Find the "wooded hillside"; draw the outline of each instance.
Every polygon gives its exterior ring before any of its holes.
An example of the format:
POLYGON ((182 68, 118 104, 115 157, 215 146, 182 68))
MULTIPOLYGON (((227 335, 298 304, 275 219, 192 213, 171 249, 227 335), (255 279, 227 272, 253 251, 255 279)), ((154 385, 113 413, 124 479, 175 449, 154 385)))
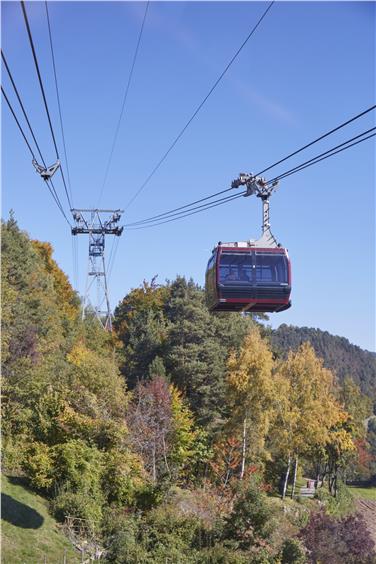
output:
POLYGON ((322 561, 372 563, 373 543, 364 521, 353 513, 352 499, 344 483, 348 479, 370 479, 374 473, 374 424, 368 434, 363 421, 373 413, 369 401, 349 377, 340 386, 309 343, 304 343, 285 357, 273 353, 267 332, 255 317, 230 314, 211 315, 206 308, 203 289, 181 277, 160 286, 155 280, 129 292, 116 309, 113 333, 106 332, 92 314, 81 320, 79 299, 53 258, 50 244, 31 241, 12 218, 2 226, 3 471, 21 479, 49 500, 50 510, 76 548, 88 555, 100 554, 103 562, 163 564, 168 561, 187 563, 297 563, 322 561), (296 501, 307 477, 316 481, 321 511, 315 499, 296 501), (354 543, 354 529, 360 541, 354 543))
POLYGON ((376 400, 376 358, 375 353, 364 350, 357 346, 350 343, 347 338, 332 335, 326 331, 305 327, 299 327, 283 324, 278 329, 271 332, 271 341, 273 349, 278 352, 286 356, 289 350, 297 350, 303 342, 309 342, 312 346, 319 357, 323 359, 325 367, 333 371, 341 383, 346 377, 350 377, 360 388, 362 392, 376 400))

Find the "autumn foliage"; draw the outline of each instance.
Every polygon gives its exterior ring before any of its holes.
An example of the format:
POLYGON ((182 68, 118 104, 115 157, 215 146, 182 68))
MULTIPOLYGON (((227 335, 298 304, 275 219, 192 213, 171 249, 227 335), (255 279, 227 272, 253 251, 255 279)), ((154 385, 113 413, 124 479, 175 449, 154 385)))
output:
POLYGON ((181 277, 161 285, 154 279, 129 292, 115 310, 114 333, 105 332, 94 316, 81 320, 79 298, 53 258, 51 244, 31 241, 12 218, 2 228, 3 469, 9 474, 23 478, 29 486, 48 498, 52 513, 63 523, 76 518, 81 524, 78 533, 102 546, 105 562, 261 563, 311 562, 368 562, 366 553, 374 550, 361 517, 353 515, 335 519, 327 515, 332 504, 339 504, 338 489, 347 476, 371 475, 376 441, 371 417, 368 434, 363 421, 371 416, 371 406, 350 378, 341 385, 307 342, 283 355, 272 349, 267 328, 260 324, 258 316, 208 312, 201 287, 181 277), (307 475, 320 484, 322 512, 309 514, 318 502, 298 503, 298 478, 307 475), (289 506, 279 498, 289 493, 294 499, 289 506), (350 531, 359 531, 359 542, 350 531))

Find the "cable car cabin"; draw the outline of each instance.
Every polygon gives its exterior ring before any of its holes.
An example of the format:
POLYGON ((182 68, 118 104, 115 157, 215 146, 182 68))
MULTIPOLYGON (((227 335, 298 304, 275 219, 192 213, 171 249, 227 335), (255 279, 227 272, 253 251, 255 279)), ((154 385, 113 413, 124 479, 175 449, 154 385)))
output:
POLYGON ((206 274, 206 299, 210 311, 223 311, 278 312, 288 309, 291 305, 290 299, 291 287, 291 270, 289 257, 286 249, 282 247, 261 247, 252 245, 250 241, 236 243, 219 243, 208 263, 206 274))

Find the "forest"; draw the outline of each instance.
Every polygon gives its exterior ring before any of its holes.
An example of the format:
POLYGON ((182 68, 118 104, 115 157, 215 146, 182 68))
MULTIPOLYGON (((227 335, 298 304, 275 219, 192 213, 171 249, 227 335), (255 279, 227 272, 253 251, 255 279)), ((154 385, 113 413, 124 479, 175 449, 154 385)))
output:
POLYGON ((12 216, 2 224, 2 390, 3 474, 23 480, 27 487, 47 499, 50 511, 79 554, 105 562, 121 563, 254 564, 318 563, 365 564, 376 562, 375 544, 367 522, 358 510, 351 484, 374 485, 376 474, 376 360, 374 355, 322 330, 286 326, 272 331, 263 315, 209 314, 203 290, 194 281, 179 277, 161 284, 157 277, 128 292, 115 309, 113 332, 104 331, 93 313, 82 320, 79 297, 53 258, 52 245, 30 239, 12 216))

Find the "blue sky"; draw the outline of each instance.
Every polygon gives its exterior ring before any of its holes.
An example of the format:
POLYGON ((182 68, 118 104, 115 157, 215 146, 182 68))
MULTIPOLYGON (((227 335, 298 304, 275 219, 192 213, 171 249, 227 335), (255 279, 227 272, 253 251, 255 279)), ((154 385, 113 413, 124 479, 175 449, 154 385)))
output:
MULTIPOLYGON (((229 187, 240 171, 257 172, 375 103, 375 4, 371 2, 276 2, 242 52, 153 178, 124 214, 124 222, 137 221, 229 187)), ((289 249, 293 270, 292 309, 269 317, 273 328, 282 323, 319 328, 341 336, 368 350, 375 350, 375 184, 374 141, 370 140, 283 180, 271 201, 271 226, 276 238, 289 249)), ((198 106, 268 5, 263 2, 151 2, 115 151, 101 205, 110 208, 124 208, 198 106)), ((49 6, 73 195, 74 207, 96 207, 145 8, 145 2, 49 2, 49 6)), ((261 228, 261 202, 255 198, 241 198, 231 203, 164 226, 122 233, 110 282, 111 301, 113 308, 128 291, 157 274, 160 283, 181 273, 202 285, 207 261, 215 242, 258 238, 261 228)), ((30 155, 4 103, 2 110, 2 216, 6 218, 12 207, 20 226, 34 238, 52 242, 56 260, 73 282, 72 241, 69 229, 31 163, 30 155)), ((19 3, 2 1, 2 46, 48 165, 54 161, 54 151, 19 3)), ((44 3, 33 2, 26 5, 59 148, 63 155, 44 3)), ((269 172, 274 176, 374 126, 373 112, 269 172)), ((87 260, 87 239, 79 239, 79 291, 83 293, 87 260)), ((3 84, 21 118, 8 78, 3 70, 3 84)), ((68 209, 61 181, 57 176, 56 185, 63 204, 68 209)))

